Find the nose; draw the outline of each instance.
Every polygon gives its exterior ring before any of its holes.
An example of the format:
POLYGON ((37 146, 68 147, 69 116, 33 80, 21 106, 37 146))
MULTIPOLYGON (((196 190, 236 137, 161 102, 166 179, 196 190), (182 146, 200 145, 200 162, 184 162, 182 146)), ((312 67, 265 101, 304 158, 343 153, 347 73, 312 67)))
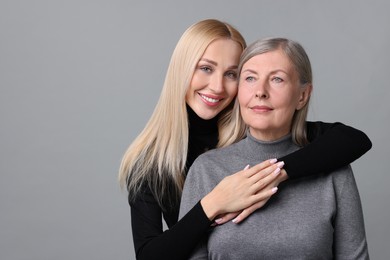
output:
POLYGON ((265 99, 269 97, 268 87, 269 87, 267 82, 265 81, 259 81, 256 87, 255 92, 255 97, 261 99, 265 99))
POLYGON ((224 79, 223 75, 219 75, 219 73, 217 73, 213 75, 211 80, 210 83, 209 87, 214 93, 218 93, 219 94, 224 92, 224 79))

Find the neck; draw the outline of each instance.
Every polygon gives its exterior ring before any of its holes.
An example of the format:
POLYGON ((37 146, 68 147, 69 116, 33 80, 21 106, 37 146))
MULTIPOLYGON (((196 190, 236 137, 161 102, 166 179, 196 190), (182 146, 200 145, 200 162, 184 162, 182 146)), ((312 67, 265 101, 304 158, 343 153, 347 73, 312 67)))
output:
MULTIPOLYGON (((249 158, 255 158, 259 159, 264 160, 272 158, 279 158, 285 155, 298 148, 292 141, 290 133, 276 140, 268 141, 260 140, 255 137, 248 131, 247 133, 247 137, 244 141, 248 150, 248 153, 242 156, 249 158)), ((241 151, 244 153, 246 151, 241 151)))
POLYGON ((257 130, 251 127, 249 127, 249 131, 252 136, 258 140, 268 142, 270 142, 278 140, 286 136, 291 134, 290 127, 289 127, 282 129, 274 129, 266 131, 262 130, 257 130))
POLYGON ((191 108, 191 107, 187 105, 188 120, 189 124, 189 128, 190 132, 194 132, 202 134, 207 134, 214 133, 218 132, 218 116, 208 120, 203 119, 196 114, 191 108))

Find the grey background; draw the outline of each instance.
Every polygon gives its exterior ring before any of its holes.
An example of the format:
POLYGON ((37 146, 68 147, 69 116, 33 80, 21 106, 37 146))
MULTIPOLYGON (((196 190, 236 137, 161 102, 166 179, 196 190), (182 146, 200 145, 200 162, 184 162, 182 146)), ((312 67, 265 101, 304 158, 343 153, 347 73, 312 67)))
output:
POLYGON ((340 121, 365 131, 373 141, 373 149, 353 165, 362 200, 371 259, 387 259, 390 255, 389 171, 387 165, 389 158, 389 74, 390 62, 389 1, 203 1, 94 1, 78 0, 56 1, 0 0, 0 259, 134 259, 129 212, 125 192, 120 191, 117 182, 117 170, 124 150, 144 126, 154 107, 158 98, 170 56, 179 37, 190 24, 205 18, 216 18, 230 22, 240 30, 249 43, 258 38, 269 36, 285 36, 301 42, 311 58, 315 81, 310 120, 340 121))

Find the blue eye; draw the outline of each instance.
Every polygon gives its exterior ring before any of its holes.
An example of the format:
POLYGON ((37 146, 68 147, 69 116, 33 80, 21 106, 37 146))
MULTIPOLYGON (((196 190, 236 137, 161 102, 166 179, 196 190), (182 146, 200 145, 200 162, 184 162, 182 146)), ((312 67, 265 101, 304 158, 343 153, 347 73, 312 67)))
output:
POLYGON ((228 78, 233 79, 237 79, 237 73, 233 71, 228 71, 230 72, 226 72, 225 74, 228 78))
POLYGON ((252 82, 256 79, 254 77, 250 76, 249 76, 245 78, 245 81, 250 82, 252 82))
POLYGON ((212 69, 211 68, 206 66, 202 66, 201 68, 200 66, 200 70, 201 70, 208 73, 212 72, 212 69))
POLYGON ((279 77, 273 77, 272 80, 273 81, 277 83, 279 83, 283 82, 283 79, 279 77))

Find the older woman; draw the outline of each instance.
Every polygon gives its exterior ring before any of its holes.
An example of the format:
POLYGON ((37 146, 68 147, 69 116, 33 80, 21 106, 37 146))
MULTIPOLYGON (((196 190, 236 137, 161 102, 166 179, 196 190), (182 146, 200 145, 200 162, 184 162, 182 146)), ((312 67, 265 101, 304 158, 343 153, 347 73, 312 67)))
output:
MULTIPOLYGON (((193 259, 352 259, 369 259, 368 254, 361 203, 351 167, 347 166, 331 173, 287 181, 279 185, 279 190, 268 205, 255 212, 239 225, 232 222, 216 227, 193 254, 193 259)), ((239 67, 240 75, 238 98, 233 111, 234 116, 232 121, 234 133, 230 140, 235 141, 240 140, 244 132, 246 137, 240 141, 227 147, 210 151, 202 155, 195 161, 188 174, 183 191, 180 214, 182 216, 229 173, 234 173, 243 167, 242 162, 247 160, 253 165, 260 160, 280 157, 299 149, 308 143, 305 130, 309 103, 312 87, 312 73, 309 59, 301 45, 291 40, 280 38, 272 38, 258 41, 249 46, 242 55, 239 67)))

